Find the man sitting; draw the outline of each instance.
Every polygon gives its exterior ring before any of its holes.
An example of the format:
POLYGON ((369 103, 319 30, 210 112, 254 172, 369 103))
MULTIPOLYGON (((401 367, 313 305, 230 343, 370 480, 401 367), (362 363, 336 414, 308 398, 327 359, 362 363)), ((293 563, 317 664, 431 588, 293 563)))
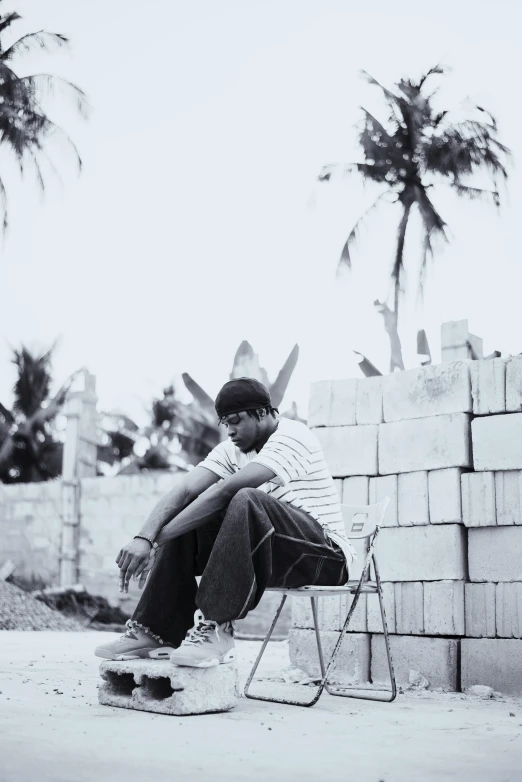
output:
POLYGON ((142 658, 165 659, 182 666, 206 667, 235 660, 232 620, 243 618, 258 605, 266 587, 297 587, 305 585, 343 585, 348 579, 348 568, 356 554, 346 538, 338 496, 317 437, 302 423, 279 417, 266 388, 255 379, 241 378, 226 383, 216 398, 216 411, 220 422, 226 426, 230 440, 219 443, 199 465, 182 477, 155 507, 138 535, 121 549, 116 561, 120 569, 120 591, 127 592, 131 577, 138 578, 140 587, 147 583, 123 637, 96 649, 95 655, 115 661, 142 658), (202 615, 194 625, 195 610, 199 608, 202 615), (195 576, 202 576, 198 588, 195 576))

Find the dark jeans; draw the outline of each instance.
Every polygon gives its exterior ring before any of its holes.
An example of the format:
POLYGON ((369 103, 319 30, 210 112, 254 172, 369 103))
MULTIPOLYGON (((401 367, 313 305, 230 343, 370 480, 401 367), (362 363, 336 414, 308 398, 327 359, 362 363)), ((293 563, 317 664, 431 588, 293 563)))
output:
POLYGON ((340 585, 348 579, 346 560, 339 546, 328 538, 320 524, 307 513, 274 498, 257 489, 242 489, 234 497, 220 517, 205 526, 167 542, 159 549, 156 562, 148 577, 143 593, 131 619, 177 648, 194 622, 194 613, 198 607, 206 618, 220 623, 245 617, 248 612, 256 607, 267 587, 297 587, 307 585, 340 585), (198 574, 202 576, 198 587, 195 578, 198 574))

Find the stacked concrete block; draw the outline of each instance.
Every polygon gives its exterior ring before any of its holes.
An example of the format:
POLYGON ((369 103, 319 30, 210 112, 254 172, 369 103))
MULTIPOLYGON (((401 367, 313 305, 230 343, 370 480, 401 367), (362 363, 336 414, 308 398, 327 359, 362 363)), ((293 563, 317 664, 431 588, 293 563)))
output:
POLYGON ((462 515, 464 524, 469 527, 496 526, 495 482, 494 472, 471 472, 462 474, 462 515))
MULTIPOLYGON (((396 680, 399 685, 408 686, 410 681, 410 675, 412 671, 422 674, 428 681, 431 688, 452 691, 457 689, 459 671, 458 666, 458 650, 460 641, 456 639, 436 638, 425 636, 409 636, 391 635, 390 644, 396 680)), ((371 679, 373 683, 384 683, 388 681, 388 671, 385 644, 383 635, 372 635, 371 646, 371 679)))
POLYGON ((516 582, 514 583, 500 583, 496 584, 495 597, 496 629, 496 635, 501 638, 511 638, 522 639, 522 582, 516 582))
MULTIPOLYGON (((353 598, 350 594, 327 597, 317 599, 317 610, 318 626, 320 630, 341 630, 346 620, 353 598)), ((314 625, 310 597, 292 597, 292 626, 297 629, 313 629, 314 625)), ((363 594, 360 597, 350 620, 348 631, 360 633, 367 631, 367 596, 363 594)))
POLYGON ((465 583, 460 580, 424 582, 424 604, 423 608, 424 624, 424 634, 431 636, 463 636, 465 631, 465 583))
POLYGON ((380 575, 383 581, 420 581, 465 580, 467 573, 466 542, 465 528, 461 525, 449 524, 437 525, 390 528, 380 530, 378 542, 378 559, 380 575))
POLYGON ((328 424, 333 427, 340 426, 354 426, 356 423, 356 405, 358 380, 354 379, 332 381, 332 396, 331 400, 329 420, 328 424))
POLYGON ((518 525, 522 524, 522 471, 518 470, 513 470, 509 471, 500 471, 494 473, 495 481, 495 496, 496 522, 498 526, 511 525, 518 525))
POLYGON ((461 642, 461 686, 462 690, 477 684, 492 686, 493 690, 517 696, 522 695, 522 664, 521 641, 517 639, 485 638, 463 638, 461 642))
POLYGON ((522 581, 522 527, 518 526, 472 528, 468 529, 468 546, 469 580, 473 582, 511 582, 522 581))
POLYGON ((493 638, 496 634, 496 614, 495 597, 496 585, 493 583, 465 583, 465 636, 481 638, 489 637, 493 638))
POLYGON ((462 519, 461 482, 462 469, 453 467, 439 470, 429 471, 428 476, 429 518, 431 524, 447 524, 460 523, 462 519))
POLYGON ((383 377, 377 376, 358 381, 356 400, 356 425, 375 424, 383 423, 383 377))
POLYGON ((476 471, 522 470, 522 413, 508 413, 499 415, 476 418, 471 424, 474 467, 476 471))
POLYGON ((510 357, 506 365, 506 412, 522 412, 522 355, 510 357))
POLYGON ((506 359, 498 358, 485 361, 474 361, 470 363, 471 384, 473 404, 473 414, 478 415, 488 415, 506 412, 506 359))
POLYGON ((387 497, 391 498, 386 512, 382 524, 383 527, 393 527, 398 526, 398 475, 389 475, 372 478, 370 478, 369 485, 369 504, 377 504, 387 497))
POLYGON ((379 471, 380 475, 459 467, 470 468, 472 463, 470 444, 470 416, 464 412, 423 418, 415 418, 382 424, 379 428, 379 471))
MULTIPOLYGON (((387 626, 389 633, 396 633, 395 584, 388 582, 382 584, 383 600, 387 626)), ((384 633, 379 600, 377 595, 367 595, 367 629, 369 633, 384 633)))
POLYGON ((393 373, 385 378, 383 389, 383 410, 385 422, 396 422, 412 419, 425 418, 458 413, 470 413, 472 409, 469 362, 465 361, 457 361, 439 365, 434 365, 402 372, 393 373))
POLYGON ((429 509, 428 471, 418 471, 398 475, 398 522, 400 526, 426 525, 430 522, 429 509))
POLYGON ((379 427, 375 425, 366 425, 364 426, 344 426, 321 428, 315 429, 315 433, 319 440, 333 477, 362 476, 372 476, 378 474, 377 456, 379 427))
MULTIPOLYGON (((331 673, 330 681, 346 684, 364 683, 369 681, 370 673, 370 636, 366 633, 346 633, 339 653, 331 673)), ((308 629, 291 629, 289 636, 289 646, 290 660, 292 665, 303 670, 311 677, 320 677, 321 673, 315 631, 308 629)), ((330 659, 335 645, 339 637, 339 632, 330 630, 321 633, 321 640, 325 663, 330 659)))
POLYGON ((395 616, 396 634, 407 634, 420 635, 424 634, 424 584, 420 582, 395 583, 395 616))

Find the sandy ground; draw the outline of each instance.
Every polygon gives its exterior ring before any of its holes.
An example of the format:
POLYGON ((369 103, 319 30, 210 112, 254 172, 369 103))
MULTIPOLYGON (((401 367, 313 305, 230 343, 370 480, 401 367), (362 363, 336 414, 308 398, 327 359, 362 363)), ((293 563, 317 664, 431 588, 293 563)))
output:
MULTIPOLYGON (((108 633, 0 632, 0 782, 144 782, 162 780, 290 781, 424 782, 451 780, 475 782, 519 782, 522 778, 522 701, 506 697, 483 702, 465 695, 432 693, 401 694, 393 704, 380 704, 325 696, 311 710, 244 700, 230 713, 187 717, 173 717, 100 706, 97 701, 98 662, 91 651, 108 633)), ((261 674, 271 678, 288 665, 287 642, 270 643, 267 663, 261 674)), ((258 642, 239 641, 240 672, 244 679, 258 647, 258 642)))

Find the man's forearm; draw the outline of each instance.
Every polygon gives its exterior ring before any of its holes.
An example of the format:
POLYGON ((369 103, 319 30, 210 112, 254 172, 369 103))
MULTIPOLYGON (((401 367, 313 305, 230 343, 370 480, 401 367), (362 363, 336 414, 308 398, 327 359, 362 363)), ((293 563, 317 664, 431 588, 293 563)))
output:
POLYGON ((186 490, 181 486, 174 486, 153 508, 139 534, 141 534, 154 540, 157 538, 158 534, 163 527, 181 512, 186 506, 190 504, 191 499, 186 490))
POLYGON ((163 527, 156 540, 159 545, 202 526, 217 516, 220 512, 226 508, 231 499, 232 495, 221 487, 215 487, 194 500, 185 509, 180 511, 172 520, 163 527))

